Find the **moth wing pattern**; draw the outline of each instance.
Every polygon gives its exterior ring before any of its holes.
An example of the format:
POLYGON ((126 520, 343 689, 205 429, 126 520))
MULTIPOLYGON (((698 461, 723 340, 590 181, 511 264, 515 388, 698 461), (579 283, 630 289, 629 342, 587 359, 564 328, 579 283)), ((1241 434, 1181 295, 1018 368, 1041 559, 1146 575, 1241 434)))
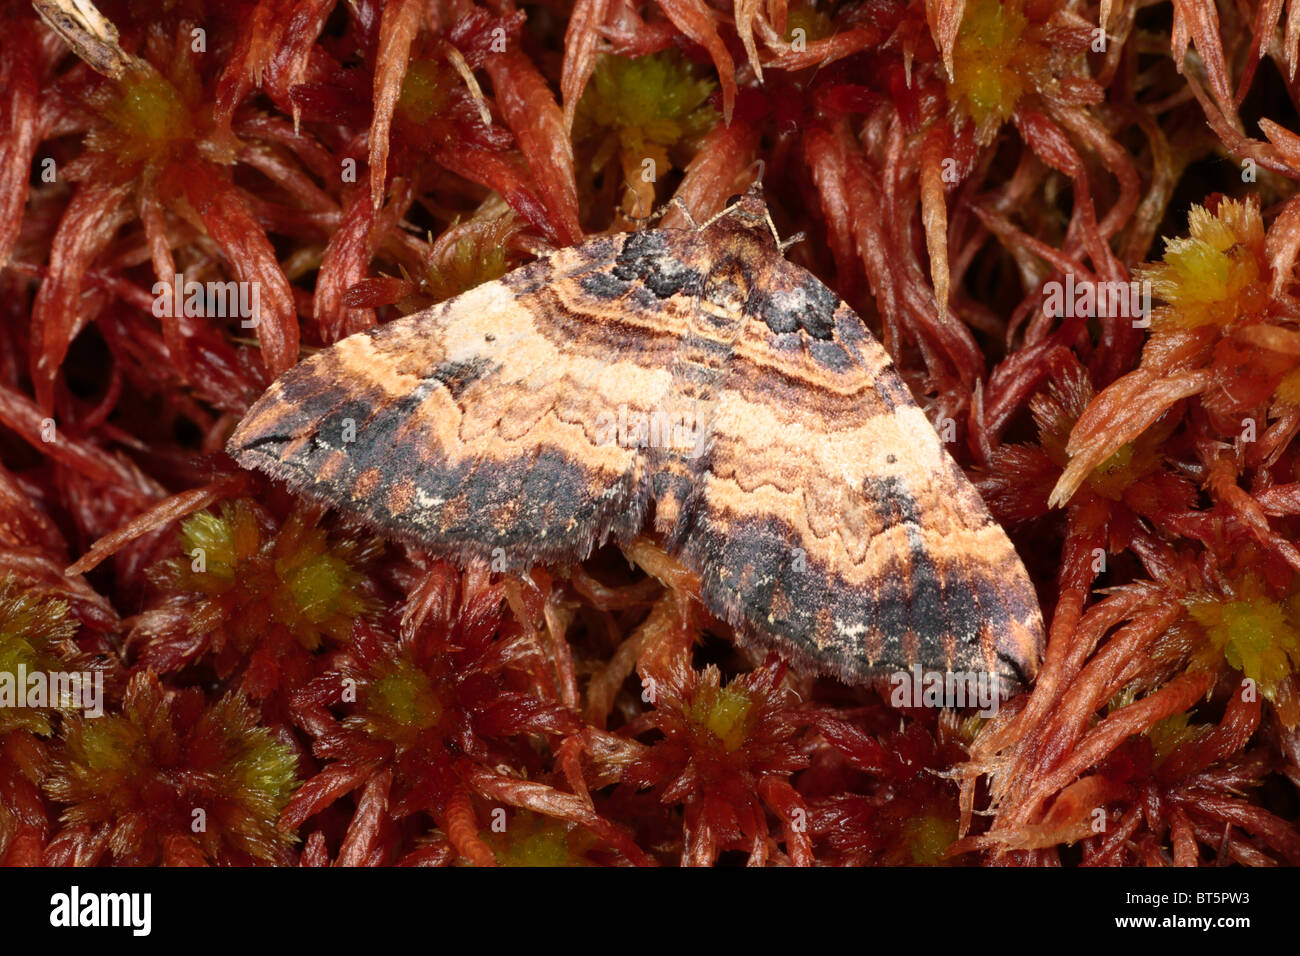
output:
POLYGON ((666 548, 700 576, 703 603, 750 641, 775 648, 799 665, 861 685, 911 667, 992 675, 1005 693, 1030 682, 1042 657, 1043 628, 1035 591, 1012 545, 943 445, 880 345, 852 310, 811 274, 783 258, 758 185, 720 216, 696 230, 663 229, 600 237, 553 254, 430 309, 345 339, 289 370, 254 405, 227 445, 232 455, 397 537, 453 557, 508 555, 511 566, 580 561, 610 537, 623 542, 641 531, 652 504, 666 548), (684 443, 633 430, 656 418, 666 427, 693 422, 694 439, 684 443))
POLYGON ((851 309, 809 273, 786 260, 773 259, 758 296, 751 296, 721 396, 683 550, 684 561, 700 572, 704 603, 751 639, 853 684, 901 670, 909 662, 995 676, 1005 690, 1026 685, 1042 652, 1042 623, 1034 589, 1010 542, 942 443, 883 350, 851 309), (940 646, 945 661, 932 660, 940 646))
POLYGON ((244 467, 255 467, 400 539, 455 557, 493 557, 497 549, 528 564, 580 561, 607 538, 627 539, 639 530, 649 505, 642 453, 609 431, 619 417, 649 412, 669 387, 672 343, 692 304, 688 296, 638 298, 636 282, 609 284, 628 235, 597 238, 558 252, 429 309, 353 335, 299 363, 278 379, 254 405, 233 434, 227 450, 244 467))

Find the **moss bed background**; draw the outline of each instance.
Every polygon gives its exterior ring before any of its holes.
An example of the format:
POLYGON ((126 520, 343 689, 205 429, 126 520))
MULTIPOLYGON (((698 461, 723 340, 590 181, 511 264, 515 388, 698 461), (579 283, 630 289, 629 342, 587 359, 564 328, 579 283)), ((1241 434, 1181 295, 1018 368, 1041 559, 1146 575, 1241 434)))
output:
POLYGON ((98 4, 118 38, 69 46, 27 3, 5 0, 0 62, 0 671, 100 670, 107 700, 101 718, 54 706, 0 709, 0 860, 9 865, 896 864, 1272 865, 1300 863, 1300 547, 1300 301, 1294 269, 1300 249, 1300 4, 1273 0, 1143 2, 562 0, 517 6, 510 0, 183 0, 98 4), (1050 631, 1038 681, 992 717, 892 707, 877 692, 790 673, 779 658, 746 656, 698 605, 694 580, 650 541, 522 575, 459 568, 387 542, 235 465, 221 450, 236 421, 277 373, 342 336, 438 302, 587 235, 628 227, 675 196, 704 220, 753 179, 759 159, 776 227, 808 236, 788 252, 853 306, 883 343, 1026 560, 1050 631), (257 282, 262 321, 156 313, 155 283, 257 282), (1151 322, 1044 310, 1044 283, 1150 282, 1151 322))

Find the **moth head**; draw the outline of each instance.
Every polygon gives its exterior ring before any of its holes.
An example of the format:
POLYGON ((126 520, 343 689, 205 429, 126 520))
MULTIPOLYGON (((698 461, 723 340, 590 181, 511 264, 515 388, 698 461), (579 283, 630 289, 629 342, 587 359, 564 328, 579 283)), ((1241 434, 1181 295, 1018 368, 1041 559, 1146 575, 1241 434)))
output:
POLYGON ((770 218, 761 183, 755 181, 744 193, 731 196, 725 204, 725 215, 731 218, 749 224, 766 226, 770 218))
POLYGON ((718 225, 730 230, 739 230, 765 241, 779 242, 763 193, 761 183, 755 182, 742 194, 733 195, 728 200, 723 210, 716 219, 718 225))

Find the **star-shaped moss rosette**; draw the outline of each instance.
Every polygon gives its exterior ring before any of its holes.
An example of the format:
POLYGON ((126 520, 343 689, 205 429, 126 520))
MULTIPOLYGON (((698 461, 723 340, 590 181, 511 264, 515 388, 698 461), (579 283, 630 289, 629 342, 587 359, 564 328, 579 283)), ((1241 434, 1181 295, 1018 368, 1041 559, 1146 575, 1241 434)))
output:
POLYGON ((11 732, 21 731, 42 736, 49 736, 57 726, 53 716, 58 712, 75 706, 80 702, 47 700, 41 706, 31 706, 27 701, 27 681, 20 678, 45 676, 68 668, 62 646, 76 634, 77 626, 66 603, 23 586, 12 576, 0 582, 0 676, 7 684, 4 705, 0 707, 0 738, 11 732))
POLYGON ((1284 725, 1294 729, 1300 722, 1300 689, 1295 681, 1300 662, 1300 591, 1275 597, 1265 583, 1250 573, 1231 584, 1229 592, 1216 599, 1202 594, 1190 599, 1187 605, 1188 615, 1202 630, 1209 645, 1198 654, 1197 660, 1204 666, 1219 668, 1225 666, 1241 672, 1243 677, 1257 685, 1258 693, 1274 704, 1284 725))
POLYGON ((311 675, 311 656, 326 642, 346 642, 356 621, 380 608, 373 586, 365 577, 367 567, 382 552, 383 544, 370 536, 332 535, 318 524, 319 512, 295 511, 278 528, 266 512, 246 499, 238 499, 185 519, 180 528, 180 556, 159 564, 151 573, 161 594, 160 605, 137 618, 129 642, 140 664, 164 673, 205 659, 222 678, 240 670, 243 688, 256 698, 266 697, 275 689, 291 690, 311 675))
POLYGON ((297 785, 295 751, 258 724, 256 714, 237 693, 209 702, 200 689, 166 690, 152 673, 142 671, 130 679, 121 713, 98 717, 74 716, 65 723, 44 787, 50 798, 65 806, 59 817, 64 830, 53 839, 56 847, 62 842, 89 848, 95 859, 122 865, 172 865, 197 862, 215 863, 286 862, 294 836, 276 826, 278 816, 297 785))
POLYGON ((789 776, 807 764, 796 744, 799 728, 789 714, 789 691, 781 685, 785 666, 772 662, 723 686, 714 666, 696 672, 675 654, 669 663, 647 667, 641 677, 653 704, 630 730, 656 730, 663 736, 621 776, 624 786, 651 790, 661 803, 683 808, 682 861, 691 864, 712 863, 723 850, 741 850, 760 861, 772 852, 765 813, 771 809, 782 821, 789 856, 807 855, 806 810, 789 786, 789 776))
MULTIPOLYGON (((431 569, 412 598, 405 635, 396 640, 368 626, 359 627, 353 641, 328 670, 294 695, 294 719, 313 734, 313 753, 324 764, 286 807, 281 824, 296 829, 332 807, 351 790, 363 791, 348 828, 349 859, 389 860, 391 832, 429 818, 451 850, 449 858, 475 865, 496 865, 497 855, 485 840, 475 801, 534 811, 580 826, 602 844, 602 857, 645 863, 645 857, 619 828, 595 813, 588 796, 561 792, 544 767, 582 727, 576 715, 557 701, 545 660, 529 650, 536 635, 507 623, 503 601, 507 589, 477 570, 459 582, 450 566, 440 562, 431 569)), ((561 775, 567 789, 582 779, 570 763, 561 775)))

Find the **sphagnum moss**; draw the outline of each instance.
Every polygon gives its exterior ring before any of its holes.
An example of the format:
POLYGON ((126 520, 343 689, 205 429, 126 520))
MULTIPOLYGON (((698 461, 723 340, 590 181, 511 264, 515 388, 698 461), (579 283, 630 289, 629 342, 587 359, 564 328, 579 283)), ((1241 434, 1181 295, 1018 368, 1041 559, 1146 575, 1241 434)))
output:
POLYGON ((574 4, 571 13, 381 4, 115 4, 119 42, 88 67, 18 3, 0 44, 0 314, 0 563, 18 582, 0 598, 0 665, 61 666, 65 650, 111 664, 106 717, 2 710, 0 858, 3 862, 671 862, 920 863, 1123 864, 1300 863, 1289 779, 1300 772, 1278 726, 1295 723, 1296 422, 1300 401, 1294 266, 1300 244, 1297 54, 1280 25, 1175 0, 1174 8, 1111 4, 1105 25, 1079 5, 987 0, 848 4, 676 3, 574 4), (615 560, 494 577, 395 546, 374 552, 213 455, 254 396, 309 349, 439 300, 589 232, 628 226, 679 192, 703 216, 746 185, 760 158, 777 224, 811 236, 789 252, 864 315, 925 407, 958 426, 953 448, 1028 561, 1058 646, 1018 719, 962 723, 926 710, 894 712, 876 694, 803 680, 716 650, 727 628, 700 615, 688 575, 659 561, 654 579, 615 560), (1063 274, 1108 281, 1150 280, 1157 305, 1149 330, 1096 316, 1045 316, 1042 282, 1063 274), (263 313, 255 330, 223 316, 154 316, 149 288, 176 275, 261 282, 263 313), (1108 835, 1093 835, 1079 786, 1107 794, 1108 835), (298 787, 287 739, 317 760, 313 788, 298 787), (206 773, 227 785, 162 801, 155 794, 206 773), (100 566, 84 577, 61 572, 97 539, 100 566), (493 835, 484 808, 507 806, 516 830, 493 835), (1107 745, 1068 773, 1083 738, 1107 745), (188 741, 194 766, 159 759, 188 741), (205 841, 189 829, 197 807, 209 812, 205 841), (1257 124, 1237 104, 1266 104, 1257 124))

